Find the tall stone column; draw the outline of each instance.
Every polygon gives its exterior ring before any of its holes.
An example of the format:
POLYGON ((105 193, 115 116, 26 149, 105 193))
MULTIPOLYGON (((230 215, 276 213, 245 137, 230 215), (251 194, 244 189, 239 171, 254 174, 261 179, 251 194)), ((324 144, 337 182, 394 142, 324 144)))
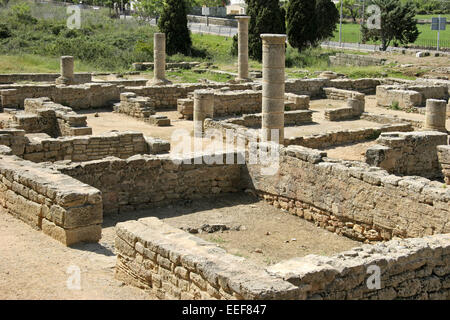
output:
POLYGON ((214 92, 210 90, 195 90, 194 93, 194 106, 193 111, 194 133, 194 137, 201 137, 204 132, 204 120, 207 118, 213 118, 214 110, 214 92))
POLYGON ((262 113, 262 141, 270 141, 284 143, 284 107, 285 85, 285 47, 286 35, 276 34, 261 34, 263 50, 263 68, 262 113), (276 136, 272 136, 272 130, 278 130, 278 141, 275 141, 276 136))
POLYGON ((150 85, 158 85, 171 84, 165 77, 166 65, 166 37, 164 33, 155 33, 154 36, 154 78, 147 83, 150 85))
POLYGON ((434 131, 447 132, 446 127, 446 100, 427 99, 426 104, 426 118, 424 130, 434 131))
POLYGON ((61 75, 60 77, 56 79, 56 84, 60 84, 69 85, 74 84, 75 80, 74 79, 74 60, 73 56, 61 56, 60 61, 60 69, 61 75))
POLYGON ((235 17, 238 21, 238 78, 235 80, 241 81, 245 80, 249 80, 248 56, 248 28, 250 17, 248 16, 235 17))

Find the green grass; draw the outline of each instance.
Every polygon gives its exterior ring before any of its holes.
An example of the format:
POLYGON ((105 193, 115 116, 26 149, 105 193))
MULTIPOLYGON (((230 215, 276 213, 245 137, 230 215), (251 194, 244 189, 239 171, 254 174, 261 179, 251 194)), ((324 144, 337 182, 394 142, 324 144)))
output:
POLYGON ((168 79, 173 82, 178 83, 196 83, 200 81, 200 79, 206 79, 211 81, 220 82, 225 82, 233 78, 227 75, 211 73, 209 72, 201 73, 197 73, 191 70, 180 70, 178 71, 168 71, 166 74, 168 79))
MULTIPOLYGON (((420 34, 415 44, 421 46, 436 46, 437 36, 437 31, 432 31, 430 23, 425 25, 418 25, 418 27, 420 34)), ((361 42, 360 35, 360 24, 343 24, 343 29, 342 38, 343 42, 352 43, 356 43, 361 42)), ((441 47, 445 47, 450 48, 450 27, 447 27, 447 29, 441 32, 441 47)), ((331 40, 334 41, 339 41, 339 29, 338 29, 331 40)), ((369 44, 373 44, 377 42, 370 41, 369 44)))
MULTIPOLYGON (((416 15, 416 19, 425 20, 430 20, 435 17, 437 17, 440 15, 438 14, 429 14, 427 15, 416 15)), ((449 22, 450 20, 450 14, 441 14, 441 15, 442 18, 446 17, 449 22)))
MULTIPOLYGON (((0 55, 0 73, 49 73, 60 72, 60 62, 59 58, 53 57, 48 57, 36 55, 26 54, 21 55, 0 55)), ((79 60, 75 60, 75 72, 88 72, 97 71, 94 67, 79 60)))

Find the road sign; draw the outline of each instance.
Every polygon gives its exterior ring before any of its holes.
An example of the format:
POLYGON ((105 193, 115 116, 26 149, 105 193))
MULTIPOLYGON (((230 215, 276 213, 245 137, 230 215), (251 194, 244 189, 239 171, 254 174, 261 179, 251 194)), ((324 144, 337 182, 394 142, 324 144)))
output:
POLYGON ((447 21, 445 17, 443 18, 432 18, 432 30, 438 31, 439 30, 446 30, 446 27, 447 21))

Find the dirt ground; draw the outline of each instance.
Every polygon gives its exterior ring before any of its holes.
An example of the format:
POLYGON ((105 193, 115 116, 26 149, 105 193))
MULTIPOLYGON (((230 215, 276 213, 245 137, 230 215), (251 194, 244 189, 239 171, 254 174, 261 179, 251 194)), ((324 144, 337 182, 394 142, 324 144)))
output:
POLYGON ((216 198, 169 206, 164 208, 153 209, 140 212, 134 212, 120 216, 121 221, 136 219, 145 216, 156 216, 174 227, 186 229, 199 229, 204 225, 224 225, 233 230, 210 233, 203 232, 196 235, 225 249, 230 253, 264 265, 270 265, 291 258, 311 254, 330 255, 362 245, 360 243, 327 231, 317 227, 312 223, 276 208, 248 194, 233 194, 216 198))
POLYGON ((121 282, 114 279, 114 269, 116 258, 113 252, 113 227, 104 229, 104 238, 97 244, 81 244, 68 248, 39 231, 34 230, 23 222, 0 210, 0 299, 35 299, 39 300, 52 299, 64 300, 69 299, 117 299, 121 300, 136 299, 156 299, 150 295, 139 289, 125 285, 121 282), (72 266, 76 266, 81 272, 81 290, 68 289, 67 283, 70 279, 72 266))
POLYGON ((79 244, 68 248, 10 215, 0 209, 0 299, 121 299, 156 299, 153 295, 149 294, 142 290, 126 285, 114 279, 114 269, 116 258, 114 251, 115 224, 119 222, 151 216, 155 216, 176 227, 185 227, 198 228, 205 224, 224 224, 230 227, 240 227, 241 231, 231 231, 197 234, 202 238, 215 243, 229 252, 267 266, 288 258, 310 254, 328 255, 353 248, 362 244, 315 227, 312 223, 281 211, 249 195, 238 194, 186 203, 179 203, 167 207, 104 217, 102 240, 97 244, 79 244), (71 275, 68 270, 72 265, 81 269, 81 290, 71 290, 66 287, 71 275))

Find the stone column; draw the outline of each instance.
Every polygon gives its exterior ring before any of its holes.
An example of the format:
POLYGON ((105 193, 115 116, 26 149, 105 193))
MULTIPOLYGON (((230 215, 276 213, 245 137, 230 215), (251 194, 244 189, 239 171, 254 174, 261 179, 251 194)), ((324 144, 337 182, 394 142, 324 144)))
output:
POLYGON ((286 35, 276 34, 261 34, 263 50, 263 78, 262 101, 262 132, 261 141, 271 141, 275 139, 275 135, 272 139, 272 130, 278 130, 278 141, 273 141, 283 144, 284 140, 284 106, 285 84, 285 47, 286 35))
POLYGON ((61 56, 60 63, 61 75, 60 77, 56 79, 56 84, 60 84, 69 85, 74 84, 74 58, 71 56, 61 56))
POLYGON ((447 132, 446 127, 446 100, 427 99, 426 104, 426 118, 424 130, 433 131, 447 132))
POLYGON ((235 80, 241 81, 245 80, 249 81, 248 54, 248 28, 250 17, 248 16, 235 17, 238 21, 238 78, 235 80))
POLYGON ((166 65, 166 37, 164 33, 155 33, 154 36, 154 78, 147 83, 150 85, 158 85, 171 84, 165 77, 166 65))
POLYGON ((214 92, 210 90, 195 90, 194 93, 194 106, 193 111, 194 133, 194 137, 201 137, 204 132, 204 120, 207 118, 213 118, 214 110, 214 92))

